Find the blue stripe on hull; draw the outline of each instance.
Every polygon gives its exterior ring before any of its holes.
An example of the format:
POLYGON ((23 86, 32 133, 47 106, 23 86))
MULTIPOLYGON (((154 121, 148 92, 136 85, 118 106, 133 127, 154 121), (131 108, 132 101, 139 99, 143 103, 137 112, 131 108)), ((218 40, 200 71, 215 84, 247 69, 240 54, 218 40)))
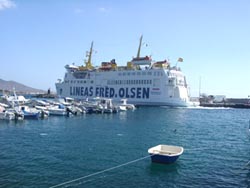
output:
POLYGON ((171 156, 157 155, 151 155, 151 161, 157 163, 166 163, 166 164, 175 162, 178 158, 180 156, 173 156, 169 157, 171 156))
POLYGON ((24 119, 38 119, 39 118, 39 114, 34 114, 36 115, 24 115, 24 119))

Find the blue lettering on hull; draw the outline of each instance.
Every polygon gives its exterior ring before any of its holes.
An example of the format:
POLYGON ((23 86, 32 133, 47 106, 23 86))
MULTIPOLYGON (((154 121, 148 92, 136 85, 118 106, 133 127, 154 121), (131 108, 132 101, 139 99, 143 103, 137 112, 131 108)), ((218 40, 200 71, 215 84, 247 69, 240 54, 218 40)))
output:
POLYGON ((114 89, 116 88, 104 87, 96 87, 95 90, 92 86, 90 87, 82 87, 74 86, 76 87, 71 86, 70 89, 70 96, 75 97, 94 97, 117 98, 137 99, 148 99, 150 94, 150 90, 151 89, 142 87, 124 88, 120 88, 117 90, 114 89))
POLYGON ((70 87, 70 96, 80 96, 89 97, 93 97, 93 87, 70 87))

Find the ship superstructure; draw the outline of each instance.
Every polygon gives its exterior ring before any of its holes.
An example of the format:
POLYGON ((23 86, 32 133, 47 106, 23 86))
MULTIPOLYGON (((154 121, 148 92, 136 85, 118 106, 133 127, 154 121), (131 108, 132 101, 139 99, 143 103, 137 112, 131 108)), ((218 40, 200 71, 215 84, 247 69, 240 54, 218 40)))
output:
MULTIPOLYGON (((154 62, 149 56, 144 57, 140 57, 140 53, 142 42, 142 38, 141 36, 137 56, 131 60, 133 61, 128 62, 126 66, 118 66, 114 59, 109 62, 102 62, 100 67, 92 67, 91 58, 93 50, 93 41, 89 52, 87 55, 88 59, 85 63, 85 66, 65 65, 66 71, 63 81, 59 79, 56 85, 57 94, 61 97, 70 97, 81 100, 84 100, 97 97, 110 98, 114 101, 119 101, 125 97, 130 103, 137 105, 152 105, 175 106, 189 106, 189 96, 186 78, 178 66, 171 67, 171 66, 168 60, 154 62)), ((177 60, 182 62, 182 57, 177 60)))

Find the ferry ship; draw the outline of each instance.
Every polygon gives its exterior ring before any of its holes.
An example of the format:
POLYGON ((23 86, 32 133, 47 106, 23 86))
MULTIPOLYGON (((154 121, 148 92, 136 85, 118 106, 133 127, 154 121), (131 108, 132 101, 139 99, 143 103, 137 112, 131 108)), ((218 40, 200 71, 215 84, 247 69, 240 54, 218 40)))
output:
MULTIPOLYGON (((59 79, 56 84, 56 89, 58 97, 69 97, 80 100, 85 100, 98 97, 105 98, 110 98, 114 101, 119 101, 125 98, 131 103, 135 105, 167 106, 185 107, 190 105, 189 94, 186 79, 180 68, 176 66, 171 66, 169 60, 159 61, 153 61, 150 56, 140 57, 140 54, 142 42, 142 37, 141 35, 138 49, 137 56, 128 62, 126 66, 118 66, 114 59, 109 62, 102 62, 101 66, 93 67, 91 61, 93 49, 93 41, 91 44, 90 50, 87 54, 87 61, 85 61, 85 66, 77 66, 73 64, 65 66, 66 72, 63 80, 59 79)), ((179 58, 177 62, 182 62, 183 58, 179 58)))

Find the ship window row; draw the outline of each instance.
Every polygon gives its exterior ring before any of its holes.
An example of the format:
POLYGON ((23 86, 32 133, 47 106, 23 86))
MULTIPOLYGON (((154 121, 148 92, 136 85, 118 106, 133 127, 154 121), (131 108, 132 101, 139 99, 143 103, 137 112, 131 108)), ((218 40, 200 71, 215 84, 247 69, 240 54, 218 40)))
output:
POLYGON ((158 71, 159 72, 153 72, 149 71, 151 72, 128 72, 118 73, 119 76, 138 76, 143 75, 144 76, 146 75, 153 76, 151 75, 156 76, 163 76, 163 73, 158 71))
POLYGON ((108 80, 107 83, 109 85, 133 85, 137 84, 140 85, 138 84, 148 85, 152 84, 152 80, 108 80))
POLYGON ((94 81, 93 80, 89 81, 90 80, 86 81, 88 80, 68 80, 63 82, 67 84, 67 83, 70 84, 68 83, 75 84, 77 83, 78 84, 94 83, 94 81))

